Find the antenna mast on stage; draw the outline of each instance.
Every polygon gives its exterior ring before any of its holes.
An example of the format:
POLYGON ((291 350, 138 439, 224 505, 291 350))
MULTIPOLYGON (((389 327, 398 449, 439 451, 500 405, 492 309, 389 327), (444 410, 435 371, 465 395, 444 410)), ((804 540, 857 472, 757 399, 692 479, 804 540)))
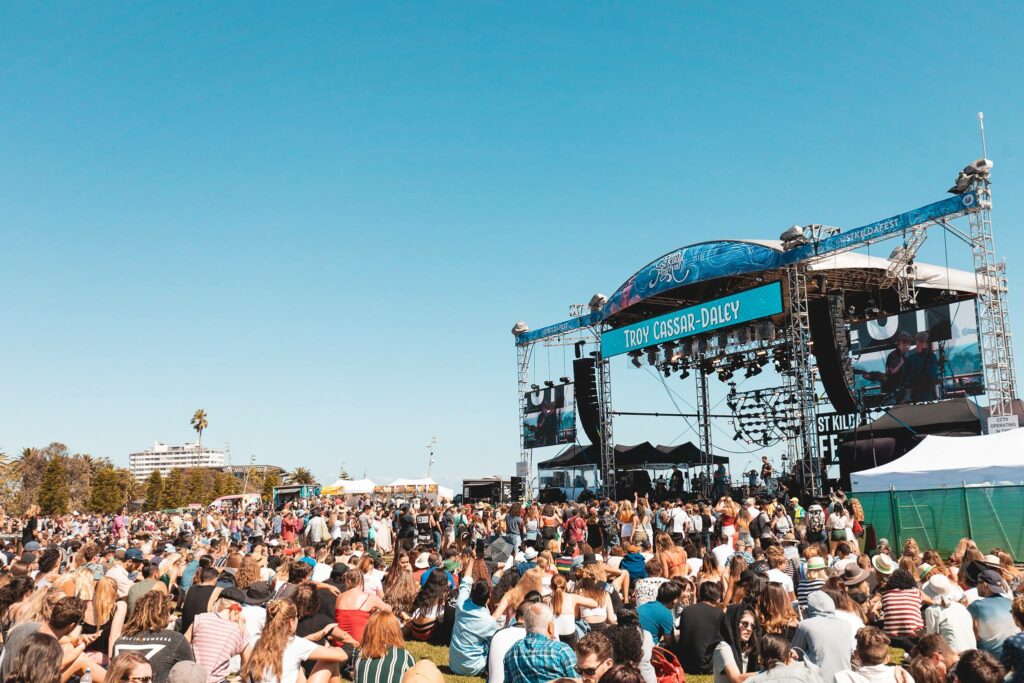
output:
POLYGON ((1012 402, 1016 397, 1015 373, 1007 301, 1008 286, 1005 261, 997 261, 995 251, 991 217, 992 199, 990 185, 990 171, 993 163, 988 160, 982 112, 978 112, 978 118, 983 157, 967 168, 974 170, 970 187, 976 194, 979 209, 969 214, 970 232, 976 280, 980 343, 989 405, 990 416, 1007 416, 1013 414, 1012 402))

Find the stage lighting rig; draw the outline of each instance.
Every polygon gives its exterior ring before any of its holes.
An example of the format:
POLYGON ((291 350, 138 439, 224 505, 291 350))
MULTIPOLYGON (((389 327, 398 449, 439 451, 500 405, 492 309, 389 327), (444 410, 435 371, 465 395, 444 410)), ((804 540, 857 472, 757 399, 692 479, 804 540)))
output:
POLYGON ((570 378, 564 376, 559 378, 559 381, 563 384, 567 384, 571 383, 571 382, 570 378))
POLYGON ((650 366, 656 366, 658 363, 658 351, 657 347, 649 347, 646 351, 647 357, 647 361, 650 366))
POLYGON ((641 368, 642 364, 640 360, 642 353, 641 351, 632 351, 628 353, 632 364, 637 368, 641 368))
POLYGON ((554 382, 549 380, 545 380, 544 383, 545 387, 552 388, 556 385, 554 382))
POLYGON ((680 380, 684 380, 690 377, 691 373, 690 373, 688 368, 687 367, 683 367, 682 371, 679 375, 680 380))
POLYGON ((540 390, 540 386, 536 384, 531 384, 530 386, 533 391, 535 391, 535 392, 540 390))

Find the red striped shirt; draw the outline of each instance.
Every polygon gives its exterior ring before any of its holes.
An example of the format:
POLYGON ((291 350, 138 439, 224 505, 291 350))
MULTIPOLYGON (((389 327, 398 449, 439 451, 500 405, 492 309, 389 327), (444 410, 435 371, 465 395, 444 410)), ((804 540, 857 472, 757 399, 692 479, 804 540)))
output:
POLYGON ((886 634, 891 637, 911 636, 917 634, 924 626, 921 609, 922 605, 920 594, 917 588, 911 589, 896 589, 888 591, 882 594, 882 605, 884 620, 884 629, 886 634))

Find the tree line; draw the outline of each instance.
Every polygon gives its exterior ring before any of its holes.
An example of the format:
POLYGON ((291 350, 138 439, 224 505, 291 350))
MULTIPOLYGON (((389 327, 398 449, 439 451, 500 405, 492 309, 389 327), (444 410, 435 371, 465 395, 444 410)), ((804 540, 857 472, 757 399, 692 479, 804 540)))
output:
MULTIPOLYGON (((8 515, 19 515, 32 504, 38 504, 44 514, 65 514, 72 511, 99 513, 114 513, 125 507, 140 502, 144 510, 179 508, 194 503, 206 505, 221 496, 242 493, 243 483, 230 473, 216 468, 199 468, 175 469, 165 478, 156 470, 145 483, 136 481, 128 469, 115 466, 108 458, 97 458, 88 454, 72 453, 65 444, 54 442, 43 448, 24 448, 16 458, 0 453, 0 505, 8 515)), ((281 484, 280 476, 273 472, 264 473, 258 468, 252 468, 244 492, 259 492, 266 501, 272 496, 273 487, 281 484)), ((286 477, 293 483, 314 483, 312 476, 305 468, 298 468, 286 477)))

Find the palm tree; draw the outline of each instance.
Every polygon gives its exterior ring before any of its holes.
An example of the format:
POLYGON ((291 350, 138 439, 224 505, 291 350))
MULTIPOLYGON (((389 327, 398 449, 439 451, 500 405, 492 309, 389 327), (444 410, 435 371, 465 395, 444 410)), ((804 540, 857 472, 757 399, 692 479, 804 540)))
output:
POLYGON ((202 433, 208 426, 208 422, 207 415, 203 409, 197 409, 191 419, 191 425, 198 434, 198 450, 201 455, 201 445, 202 433))
POLYGON ((290 484, 301 485, 311 485, 317 483, 311 472, 307 468, 299 467, 287 474, 287 479, 290 484))

